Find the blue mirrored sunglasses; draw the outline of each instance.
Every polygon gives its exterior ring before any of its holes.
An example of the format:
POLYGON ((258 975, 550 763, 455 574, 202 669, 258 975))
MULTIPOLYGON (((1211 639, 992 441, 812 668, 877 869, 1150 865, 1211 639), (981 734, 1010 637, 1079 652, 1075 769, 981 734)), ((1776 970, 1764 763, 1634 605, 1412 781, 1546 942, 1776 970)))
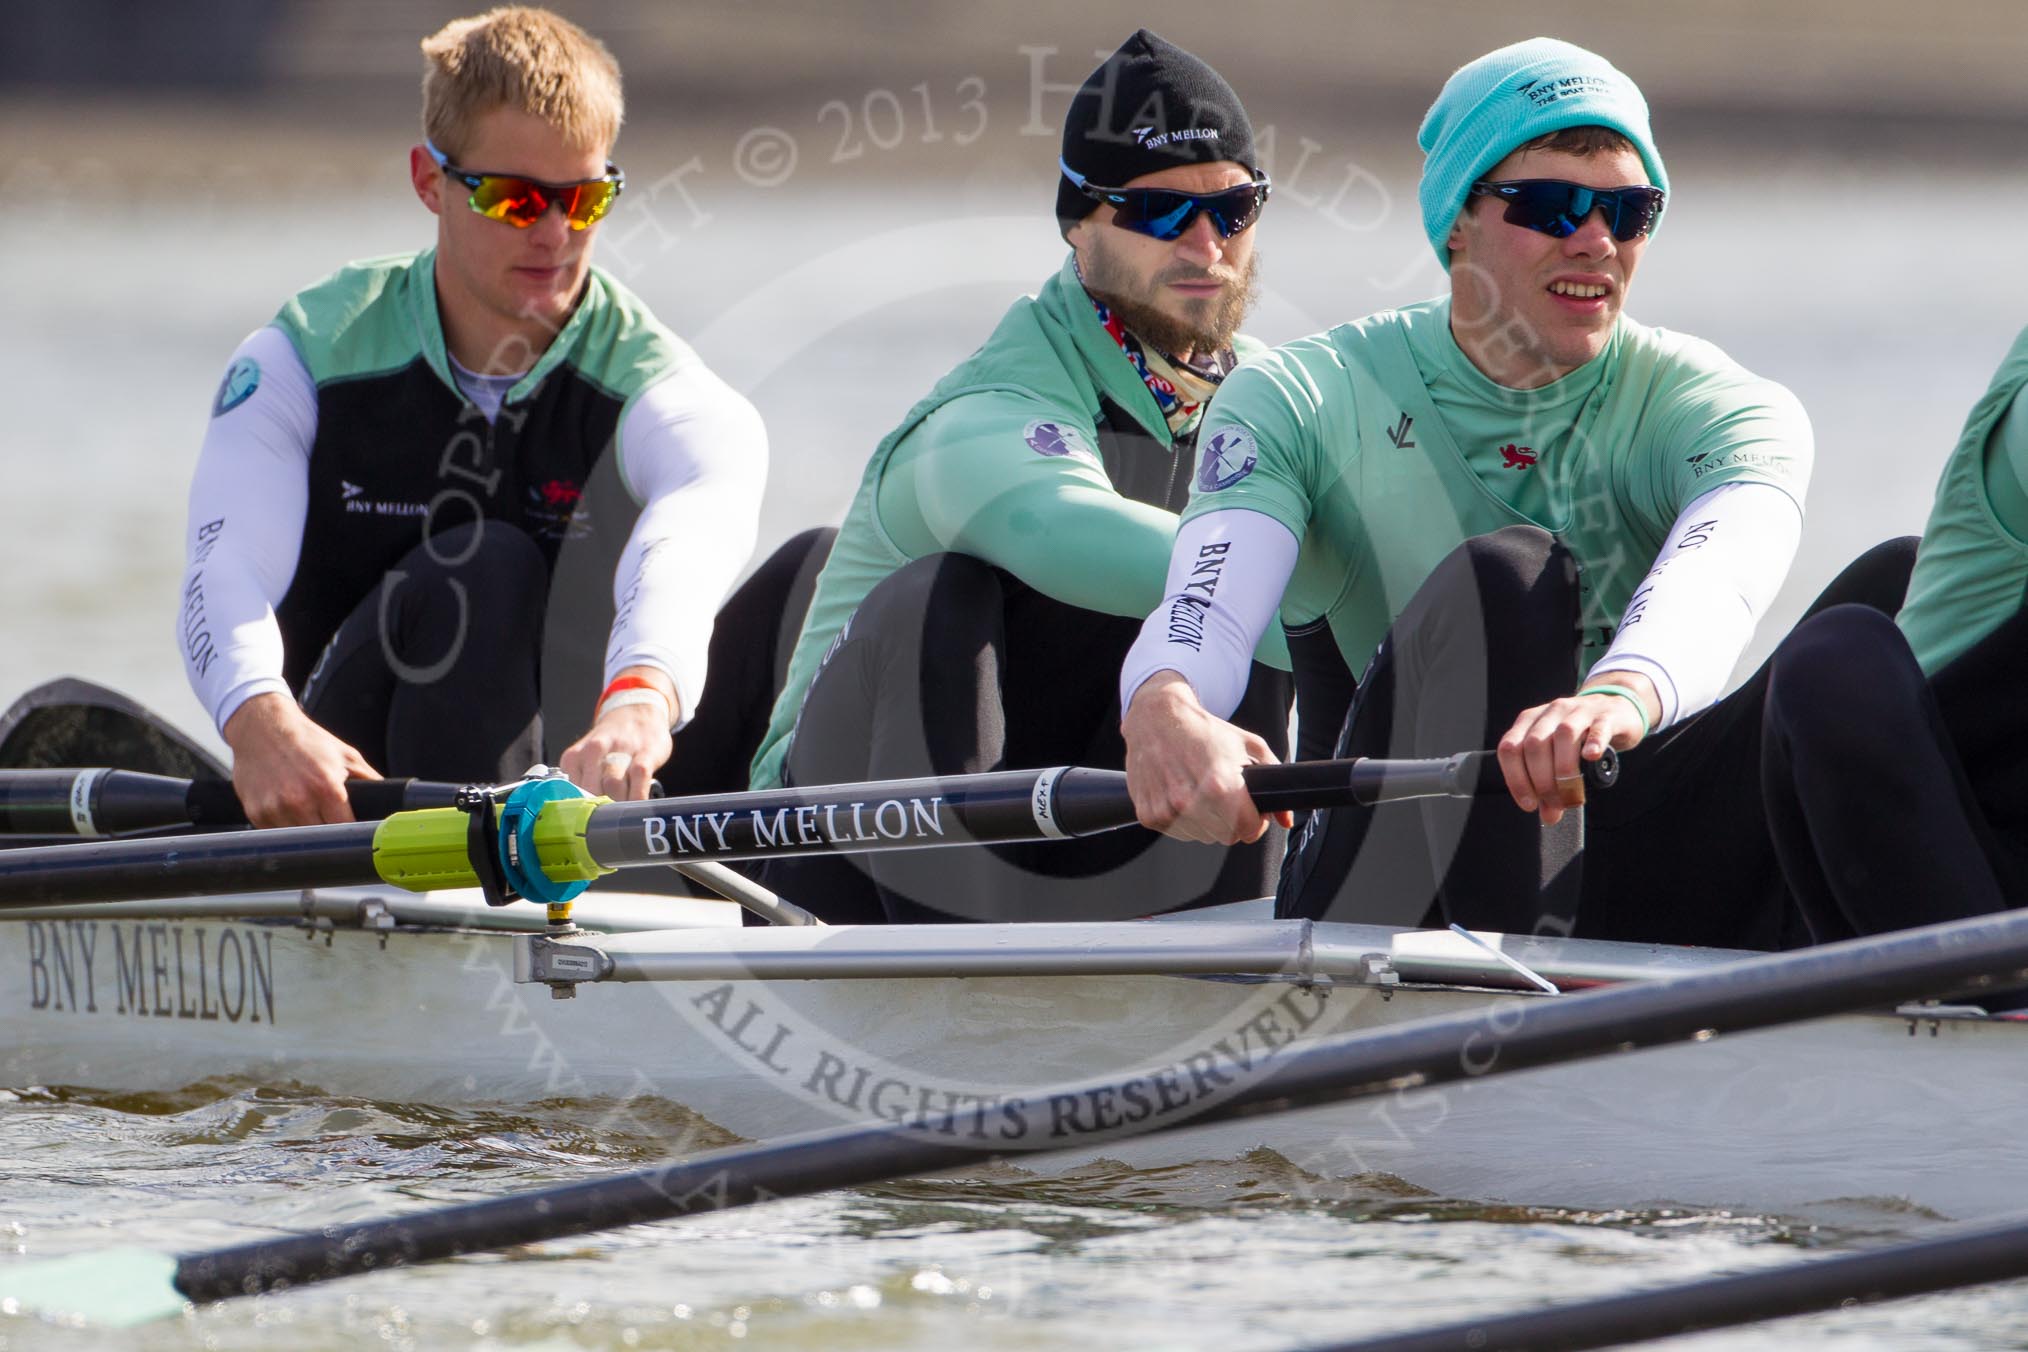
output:
POLYGON ((1208 217, 1221 237, 1229 238, 1251 226, 1258 217, 1271 191, 1268 175, 1256 172, 1253 182, 1210 194, 1194 194, 1154 188, 1119 188, 1094 185, 1060 160, 1060 171, 1081 194, 1115 208, 1112 224, 1167 242, 1184 234, 1200 213, 1208 217))
POLYGON ((1666 196, 1662 189, 1646 185, 1601 189, 1561 180, 1519 180, 1511 181, 1481 181, 1471 186, 1468 196, 1493 196, 1507 203, 1504 218, 1509 223, 1563 239, 1575 233, 1596 209, 1604 212, 1605 223, 1615 238, 1623 243, 1652 232, 1662 213, 1666 196))

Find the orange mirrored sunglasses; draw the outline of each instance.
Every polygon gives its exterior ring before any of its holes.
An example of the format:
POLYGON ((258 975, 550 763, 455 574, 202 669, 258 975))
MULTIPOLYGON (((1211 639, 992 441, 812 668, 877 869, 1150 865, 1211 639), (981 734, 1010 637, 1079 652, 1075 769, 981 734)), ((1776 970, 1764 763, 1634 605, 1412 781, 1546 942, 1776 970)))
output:
POLYGON ((453 164, 443 152, 427 139, 424 145, 446 175, 462 182, 472 190, 468 201, 473 212, 523 230, 537 223, 553 204, 561 207, 572 230, 584 230, 602 218, 625 187, 625 173, 609 162, 604 177, 557 185, 522 176, 470 171, 453 164))

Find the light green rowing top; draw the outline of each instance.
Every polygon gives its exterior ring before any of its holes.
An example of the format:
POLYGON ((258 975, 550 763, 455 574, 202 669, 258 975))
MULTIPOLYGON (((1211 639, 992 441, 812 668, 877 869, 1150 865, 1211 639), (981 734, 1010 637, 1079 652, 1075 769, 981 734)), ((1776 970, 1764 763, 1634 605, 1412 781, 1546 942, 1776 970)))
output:
POLYGON ((2022 332, 2002 362, 1987 392, 1975 405, 1944 468, 1898 623, 1925 672, 1934 676, 2019 610, 2028 590, 2028 403, 2021 395, 2028 382, 2028 331, 2022 332))
POLYGON ((1439 561, 1466 539, 1518 523, 1548 530, 1569 546, 1580 568, 1586 664, 1602 656, 1629 601, 1682 510, 1698 496, 1728 482, 1768 482, 1803 503, 1813 459, 1813 434, 1801 405, 1785 388, 1745 370, 1708 342, 1620 319, 1600 356, 1543 388, 1522 391, 1495 384, 1470 362, 1452 336, 1447 298, 1378 314, 1278 348, 1227 378, 1198 437, 1202 462, 1184 518, 1234 507, 1258 511, 1280 522, 1303 543, 1281 613, 1292 628, 1324 617, 1351 671, 1362 671, 1391 623, 1439 561))

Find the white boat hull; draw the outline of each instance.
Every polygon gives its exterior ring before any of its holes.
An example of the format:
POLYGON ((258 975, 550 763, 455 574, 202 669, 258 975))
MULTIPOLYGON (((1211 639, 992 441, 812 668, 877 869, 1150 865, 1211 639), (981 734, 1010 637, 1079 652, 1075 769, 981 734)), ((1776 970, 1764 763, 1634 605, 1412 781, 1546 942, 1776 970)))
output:
MULTIPOLYGON (((1476 1008, 1494 1020, 1511 996, 1482 990, 1166 976, 711 980, 585 984, 570 1001, 514 980, 513 941, 496 932, 438 929, 367 930, 275 921, 113 918, 99 915, 0 922, 0 1084, 153 1092, 220 1077, 373 1099, 442 1105, 525 1104, 558 1098, 612 1100, 616 1114, 644 1097, 674 1101, 738 1136, 761 1139, 875 1117, 933 1116, 980 1137, 1032 1136, 1055 1113, 1089 1123, 1189 1114, 1250 1063, 1263 1072, 1292 1040, 1476 1008), (1050 1101, 1039 1089, 1166 1065, 1131 1101, 1050 1101)), ((1593 1209, 1681 1205, 1795 1212, 1851 1198, 1915 1206, 1956 1218, 2028 1209, 2027 1091, 2019 1075, 2028 1029, 2018 1023, 1877 1016, 1837 1019, 1191 1130, 1119 1139, 1016 1163, 1048 1172, 1107 1157, 1136 1167, 1238 1157, 1263 1146, 1322 1178, 1384 1173, 1441 1196, 1593 1209)))

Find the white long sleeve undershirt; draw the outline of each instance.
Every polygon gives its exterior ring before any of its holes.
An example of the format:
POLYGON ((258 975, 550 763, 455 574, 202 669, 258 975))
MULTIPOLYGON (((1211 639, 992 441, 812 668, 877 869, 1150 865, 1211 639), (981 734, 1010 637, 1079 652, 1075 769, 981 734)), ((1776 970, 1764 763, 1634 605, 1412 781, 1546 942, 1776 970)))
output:
MULTIPOLYGON (((701 364, 690 364, 639 392, 627 410, 617 436, 622 482, 642 506, 613 579, 616 614, 606 653, 606 680, 628 666, 651 666, 668 675, 678 695, 680 721, 687 721, 703 692, 707 648, 717 607, 736 581, 754 546, 767 464, 766 430, 751 403, 701 364)), ((259 363, 259 385, 243 403, 211 418, 190 491, 180 638, 188 679, 220 730, 246 700, 266 692, 291 694, 283 677, 283 644, 275 613, 297 570, 308 505, 308 464, 317 429, 317 391, 287 335, 271 325, 252 333, 233 354, 259 363)))
POLYGON ((679 723, 688 723, 704 690, 708 646, 718 609, 741 574, 755 546, 768 457, 766 430, 757 409, 743 396, 700 363, 679 370, 639 394, 618 433, 624 484, 643 506, 614 573, 615 616, 603 665, 608 682, 629 666, 652 666, 668 674, 679 698, 679 723))
POLYGON ((1623 671, 1646 675, 1654 685, 1662 705, 1656 731, 1703 710, 1718 699, 1760 620, 1777 595, 1798 550, 1803 522, 1802 508, 1784 489, 1765 483, 1737 482, 1719 486, 1693 500, 1680 514, 1650 570, 1629 601, 1609 650, 1591 669, 1596 672, 1623 671))
MULTIPOLYGON (((1677 518, 1651 570, 1628 604, 1614 642, 1592 670, 1639 672, 1654 682, 1662 700, 1661 728, 1701 710, 1717 699, 1759 621, 1779 590, 1800 543, 1802 509, 1786 491, 1772 485, 1747 482, 1723 485, 1694 499, 1677 518)), ((1174 546, 1163 603, 1147 620, 1124 663, 1120 682, 1123 711, 1146 679, 1166 669, 1183 675, 1209 713, 1228 718, 1244 692, 1256 643, 1276 613, 1297 558, 1298 542, 1283 525, 1258 511, 1233 509, 1202 514, 1182 523, 1174 546)))
POLYGON ((1162 603, 1148 618, 1123 663, 1120 709, 1127 710, 1133 695, 1148 678, 1164 670, 1175 670, 1189 681, 1201 704, 1211 713, 1225 719, 1236 709, 1248 684, 1253 653, 1268 624, 1273 621, 1298 558, 1299 541, 1282 523, 1262 513, 1243 508, 1205 513, 1181 523, 1174 543, 1162 603))
POLYGON ((316 392, 312 378, 286 334, 272 325, 253 332, 235 351, 232 359, 258 362, 259 384, 243 404, 211 417, 190 488, 180 637, 188 681, 220 730, 244 702, 263 693, 291 694, 284 678, 283 640, 274 609, 286 592, 297 567, 308 506, 308 464, 317 424, 316 392))

